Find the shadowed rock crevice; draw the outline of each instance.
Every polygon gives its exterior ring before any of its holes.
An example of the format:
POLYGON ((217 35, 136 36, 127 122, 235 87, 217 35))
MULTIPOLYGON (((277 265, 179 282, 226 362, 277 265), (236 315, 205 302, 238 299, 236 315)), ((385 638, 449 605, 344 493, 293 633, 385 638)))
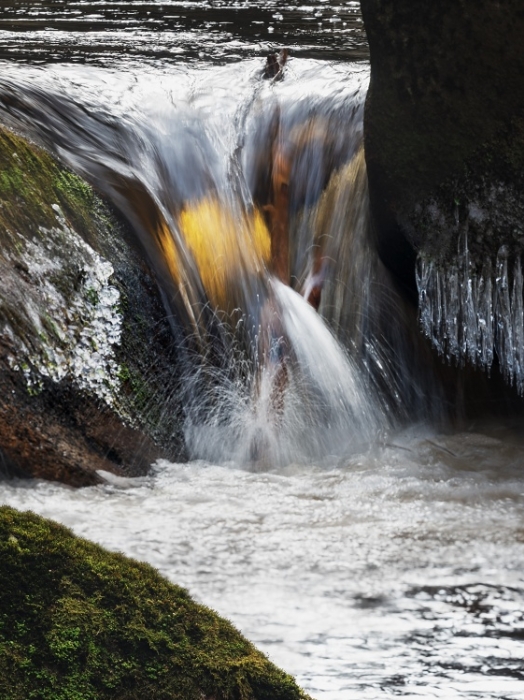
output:
POLYGON ((470 363, 488 371, 499 364, 505 380, 524 393, 524 332, 521 257, 524 247, 524 73, 524 10, 518 0, 499 3, 494 0, 424 3, 402 0, 393 4, 380 0, 362 0, 361 4, 371 53, 371 81, 365 109, 365 144, 374 226, 380 255, 410 298, 418 301, 422 328, 436 349, 449 363, 470 363))
POLYGON ((499 244, 522 238, 524 138, 524 94, 521 87, 524 74, 524 12, 518 0, 502 4, 491 0, 458 3, 449 1, 421 4, 406 0, 392 4, 379 0, 363 0, 362 7, 371 53, 371 84, 367 100, 365 120, 365 142, 373 211, 377 220, 379 240, 387 247, 389 235, 404 235, 416 250, 424 248, 439 256, 454 254, 456 239, 466 217, 471 221, 480 253, 497 251, 499 244))

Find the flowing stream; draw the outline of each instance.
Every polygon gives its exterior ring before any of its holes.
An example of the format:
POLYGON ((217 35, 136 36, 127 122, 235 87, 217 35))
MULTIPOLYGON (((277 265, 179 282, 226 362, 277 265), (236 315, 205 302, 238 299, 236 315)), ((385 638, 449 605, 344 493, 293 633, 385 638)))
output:
MULTIPOLYGON (((59 520, 81 535, 148 562, 229 619, 318 700, 398 697, 524 699, 524 443, 511 425, 465 426, 463 432, 444 435, 445 405, 412 310, 403 302, 373 248, 369 227, 366 174, 362 148, 363 108, 370 70, 357 2, 162 2, 41 2, 8 4, 0 21, 0 108, 3 119, 51 149, 113 201, 130 222, 161 282, 166 309, 183 344, 185 379, 185 435, 191 460, 188 464, 157 463, 147 478, 127 479, 106 475, 107 484, 78 491, 47 482, 0 481, 0 501, 59 520), (277 78, 264 75, 265 53, 286 44, 293 52, 277 78)), ((439 311, 421 307, 425 331, 439 311)))

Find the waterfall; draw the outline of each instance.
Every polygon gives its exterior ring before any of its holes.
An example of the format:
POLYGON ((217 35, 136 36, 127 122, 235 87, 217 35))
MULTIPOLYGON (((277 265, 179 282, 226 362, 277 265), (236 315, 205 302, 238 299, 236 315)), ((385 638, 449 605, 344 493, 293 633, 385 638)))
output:
POLYGON ((47 146, 111 200, 128 219, 156 273, 175 334, 183 339, 179 359, 185 366, 186 439, 191 457, 256 464, 304 461, 349 452, 373 441, 410 412, 427 418, 425 395, 431 383, 410 328, 412 312, 400 298, 371 241, 366 172, 362 141, 363 106, 369 73, 363 67, 290 60, 283 81, 264 80, 259 63, 159 74, 118 75, 98 69, 76 69, 74 82, 65 70, 11 69, 0 80, 0 109, 11 124, 47 146))

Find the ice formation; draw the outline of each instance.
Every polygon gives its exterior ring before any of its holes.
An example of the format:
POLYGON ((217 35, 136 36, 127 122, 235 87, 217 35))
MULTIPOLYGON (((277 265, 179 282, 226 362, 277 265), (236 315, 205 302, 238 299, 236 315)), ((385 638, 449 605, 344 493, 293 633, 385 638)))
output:
POLYGON ((523 274, 520 256, 512 256, 507 245, 500 246, 494 264, 488 257, 480 267, 471 258, 466 241, 461 251, 451 263, 442 264, 420 253, 417 263, 417 279, 420 321, 424 332, 438 352, 450 362, 461 364, 467 361, 489 372, 496 358, 506 382, 515 386, 520 395, 524 394, 524 341, 523 274))
POLYGON ((53 205, 58 225, 50 229, 41 229, 41 238, 28 241, 20 236, 20 244, 24 249, 22 256, 31 279, 38 289, 37 297, 28 293, 24 298, 19 311, 30 323, 39 339, 38 344, 33 344, 4 328, 18 346, 17 356, 10 359, 13 368, 24 372, 29 391, 39 392, 43 376, 58 382, 67 377, 78 386, 95 394, 109 405, 113 406, 116 390, 120 387, 119 370, 114 348, 120 343, 122 331, 122 315, 120 311, 120 291, 110 283, 114 267, 106 261, 69 226, 58 205, 53 205))

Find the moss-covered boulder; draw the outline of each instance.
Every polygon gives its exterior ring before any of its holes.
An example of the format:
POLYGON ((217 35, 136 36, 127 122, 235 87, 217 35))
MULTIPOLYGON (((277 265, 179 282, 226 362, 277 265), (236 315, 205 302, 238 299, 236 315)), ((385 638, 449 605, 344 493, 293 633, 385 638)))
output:
POLYGON ((31 513, 23 513, 3 506, 0 510, 0 696, 4 700, 134 700, 308 700, 292 678, 274 666, 227 622, 209 609, 194 602, 185 590, 164 580, 154 569, 76 537, 67 529, 31 513))
POLYGON ((365 110, 365 144, 372 210, 381 256, 410 295, 419 301, 423 328, 440 354, 461 364, 467 361, 489 370, 498 361, 506 379, 524 393, 524 365, 522 361, 522 274, 520 258, 524 245, 524 9, 520 0, 461 0, 442 0, 423 3, 412 0, 362 0, 361 5, 370 47, 371 79, 365 110))
POLYGON ((97 470, 107 470, 130 475, 144 473, 153 460, 161 456, 181 457, 180 403, 177 398, 177 352, 153 274, 125 226, 85 182, 59 164, 44 151, 6 129, 0 129, 0 470, 59 480, 78 486, 98 481, 97 470))

